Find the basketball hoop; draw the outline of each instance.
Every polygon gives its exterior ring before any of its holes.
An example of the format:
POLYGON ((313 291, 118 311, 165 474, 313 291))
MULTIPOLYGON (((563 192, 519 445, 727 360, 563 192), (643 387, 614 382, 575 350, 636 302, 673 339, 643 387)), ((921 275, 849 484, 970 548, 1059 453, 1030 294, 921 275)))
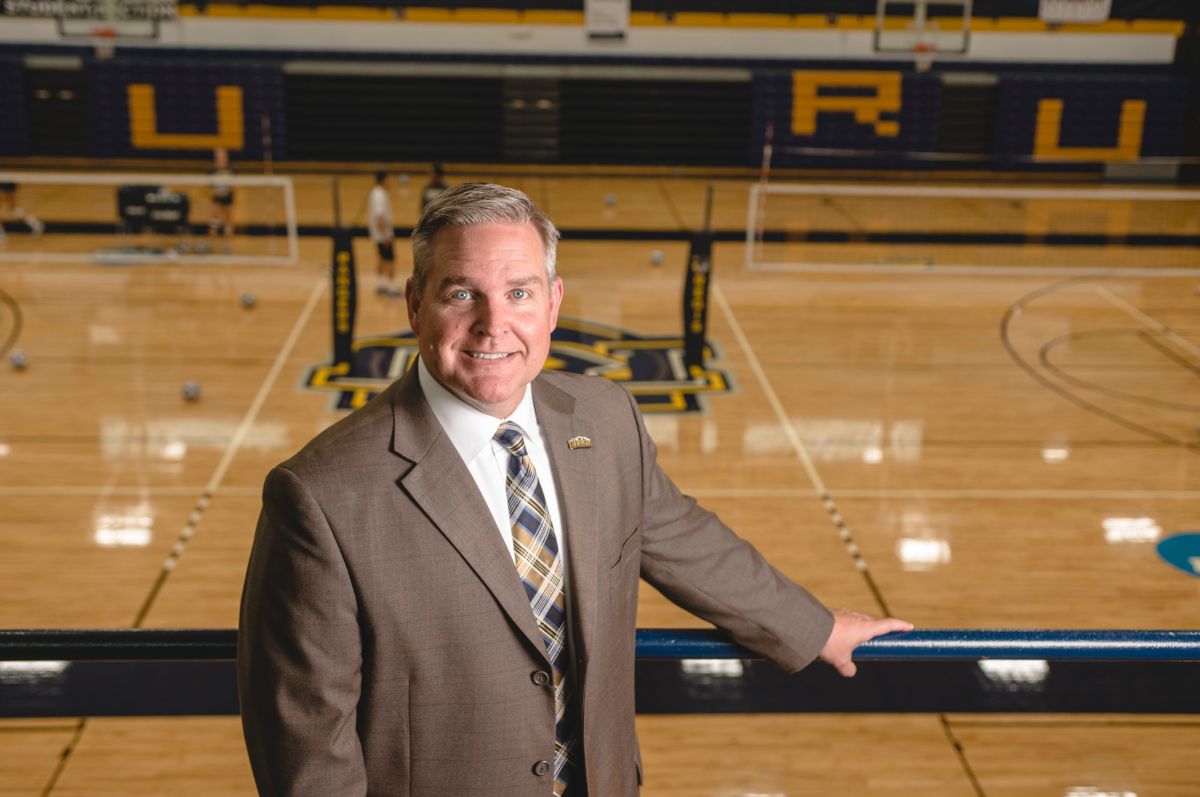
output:
POLYGON ((89 30, 89 35, 94 51, 94 55, 97 60, 108 60, 114 56, 116 47, 117 33, 113 27, 103 27, 96 27, 89 30))
POLYGON ((914 66, 917 73, 926 73, 930 70, 937 53, 938 49, 937 45, 933 43, 924 41, 916 41, 912 47, 914 66))

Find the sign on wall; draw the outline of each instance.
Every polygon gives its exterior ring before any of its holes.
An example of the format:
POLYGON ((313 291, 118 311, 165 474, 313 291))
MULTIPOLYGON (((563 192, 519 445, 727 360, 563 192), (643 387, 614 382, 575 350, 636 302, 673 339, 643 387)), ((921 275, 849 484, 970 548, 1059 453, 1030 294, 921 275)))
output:
POLYGON ((585 26, 589 39, 623 39, 629 34, 630 0, 585 0, 585 26))
POLYGON ((120 37, 149 38, 157 37, 159 22, 177 19, 177 0, 4 0, 2 8, 5 16, 32 18, 58 19, 59 36, 67 38, 89 36, 97 28, 109 29, 120 37))
POLYGON ((1105 22, 1110 18, 1112 0, 1040 0, 1039 11, 1039 16, 1042 21, 1049 23, 1071 23, 1094 24, 1105 22))

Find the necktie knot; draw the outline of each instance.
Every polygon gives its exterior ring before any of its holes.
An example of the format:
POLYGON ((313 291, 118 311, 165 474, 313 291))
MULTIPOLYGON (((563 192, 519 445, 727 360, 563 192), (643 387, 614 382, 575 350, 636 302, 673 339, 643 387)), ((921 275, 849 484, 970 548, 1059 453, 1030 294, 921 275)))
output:
POLYGON ((511 422, 506 422, 500 425, 493 438, 502 444, 514 457, 522 458, 526 456, 526 450, 523 430, 517 425, 511 422))

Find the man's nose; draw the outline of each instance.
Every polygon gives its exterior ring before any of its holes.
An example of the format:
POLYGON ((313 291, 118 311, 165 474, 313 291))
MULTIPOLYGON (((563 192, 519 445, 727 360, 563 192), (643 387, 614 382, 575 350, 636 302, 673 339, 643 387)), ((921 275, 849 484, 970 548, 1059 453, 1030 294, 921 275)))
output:
POLYGON ((497 337, 507 329, 508 321, 508 309, 502 300, 485 297, 477 302, 477 314, 473 328, 476 333, 490 337, 497 337))

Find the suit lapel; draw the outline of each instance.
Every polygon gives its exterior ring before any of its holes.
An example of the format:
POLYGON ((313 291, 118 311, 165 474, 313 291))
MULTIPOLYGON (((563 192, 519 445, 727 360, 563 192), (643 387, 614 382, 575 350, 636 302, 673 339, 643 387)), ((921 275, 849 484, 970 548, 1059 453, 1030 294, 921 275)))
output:
POLYGON ((587 448, 569 449, 567 440, 580 435, 594 440, 592 424, 574 414, 575 399, 542 378, 533 383, 535 408, 554 472, 567 539, 568 590, 579 624, 576 640, 581 644, 575 655, 582 661, 587 661, 596 623, 598 575, 597 532, 598 503, 593 449, 587 448))
POLYGON ((530 642, 542 657, 546 656, 544 643, 508 550, 497 533, 494 521, 471 475, 426 402, 419 386, 416 368, 411 368, 402 379, 393 404, 395 421, 393 436, 393 452, 413 463, 413 467, 399 479, 399 486, 430 519, 480 578, 513 624, 530 642))

